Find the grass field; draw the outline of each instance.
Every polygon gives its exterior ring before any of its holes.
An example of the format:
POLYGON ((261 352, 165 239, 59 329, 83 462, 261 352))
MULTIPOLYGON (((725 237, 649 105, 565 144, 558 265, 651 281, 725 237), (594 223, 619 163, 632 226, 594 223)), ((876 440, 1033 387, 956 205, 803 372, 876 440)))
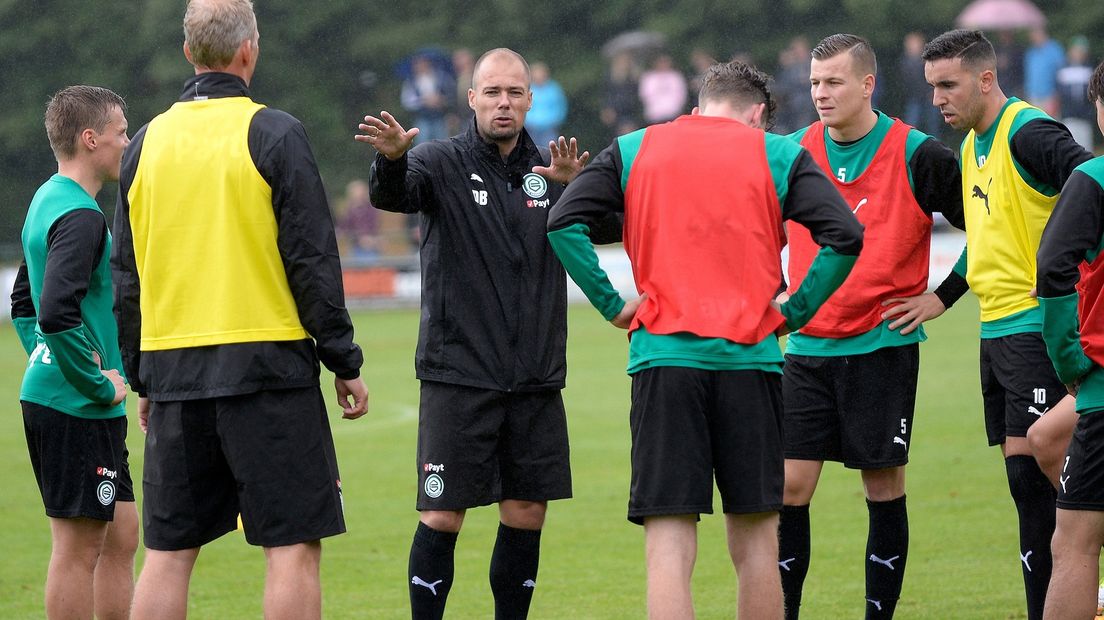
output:
MULTIPOLYGON (((898 619, 1000 619, 1025 617, 1015 521, 999 451, 986 447, 980 410, 976 304, 970 296, 928 328, 930 339, 924 346, 908 482, 912 543, 898 619)), ((543 538, 541 568, 531 618, 640 618, 644 616, 643 531, 625 520, 628 485, 628 379, 623 372, 627 347, 623 333, 610 327, 589 306, 577 306, 570 311, 569 374, 565 397, 570 426, 575 499, 552 504, 543 538)), ((371 390, 369 415, 353 423, 332 415, 350 533, 325 541, 323 558, 324 605, 326 618, 407 618, 406 558, 417 515, 413 507, 417 482, 415 455, 417 386, 411 366, 418 320, 414 310, 356 314, 357 338, 367 358, 364 374, 371 390)), ((25 359, 10 325, 0 325, 0 398, 8 413, 0 417, 0 529, 6 536, 0 559, 0 618, 42 618, 42 593, 50 536, 26 453, 17 399, 25 359)), ((862 617, 866 510, 857 473, 828 465, 812 506, 813 559, 804 594, 803 619, 862 617)), ((192 582, 189 613, 192 618, 261 618, 263 555, 234 533, 208 546, 201 555, 192 582)), ((457 549, 457 578, 449 600, 449 618, 491 618, 493 614, 486 574, 497 521, 494 509, 470 510, 457 549)), ((701 521, 694 592, 699 618, 731 618, 735 612, 735 579, 723 539, 723 519, 707 514, 701 521)), ((132 471, 141 472, 142 436, 132 416, 129 441, 132 471)), ((328 398, 332 399, 332 382, 324 377, 328 398)))

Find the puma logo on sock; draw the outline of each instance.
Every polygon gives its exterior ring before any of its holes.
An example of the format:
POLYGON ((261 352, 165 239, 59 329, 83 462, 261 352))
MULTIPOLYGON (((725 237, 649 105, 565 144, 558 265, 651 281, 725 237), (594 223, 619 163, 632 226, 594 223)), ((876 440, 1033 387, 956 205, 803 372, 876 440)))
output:
POLYGON ((868 557, 870 561, 881 564, 887 566, 891 570, 896 570, 892 564, 893 561, 897 560, 900 556, 894 556, 888 559, 882 559, 873 554, 868 557))
POLYGON ((437 595, 436 588, 437 585, 442 583, 444 580, 438 580, 432 583, 429 583, 423 580, 419 576, 414 576, 411 581, 411 584, 421 586, 426 588, 430 590, 435 596, 437 595))

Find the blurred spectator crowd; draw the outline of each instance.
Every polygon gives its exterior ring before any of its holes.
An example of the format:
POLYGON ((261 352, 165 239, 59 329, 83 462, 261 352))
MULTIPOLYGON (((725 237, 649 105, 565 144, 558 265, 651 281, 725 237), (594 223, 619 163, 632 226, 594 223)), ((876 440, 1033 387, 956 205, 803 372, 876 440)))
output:
MULTIPOLYGON (((667 49, 662 37, 653 33, 634 32, 611 42, 601 50, 607 63, 599 117, 612 138, 651 124, 669 121, 693 109, 704 72, 719 59, 711 50, 694 48, 683 66, 667 49)), ((1094 147, 1096 112, 1086 93, 1094 65, 1086 37, 1073 36, 1065 47, 1039 26, 1026 31, 1002 30, 990 35, 998 55, 998 75, 1004 93, 1024 99, 1065 124, 1076 140, 1091 151, 1094 147)), ((424 48, 399 64, 397 69, 402 80, 401 99, 406 125, 420 128, 416 142, 445 138, 466 131, 473 115, 467 103, 475 57, 468 48, 450 52, 437 48, 424 48)), ((898 50, 880 50, 874 106, 930 135, 947 140, 956 148, 961 135, 953 135, 931 102, 931 89, 925 81, 921 53, 927 40, 921 32, 909 32, 898 50)), ((375 264, 385 257, 410 256, 420 242, 417 218, 382 212, 372 209, 365 180, 354 180, 347 185, 345 195, 334 205, 343 255, 360 264, 375 264)), ((818 120, 809 92, 810 40, 797 35, 779 53, 773 66, 738 51, 729 58, 751 62, 768 71, 773 69, 773 94, 778 106, 773 131, 786 135, 818 120)), ((535 59, 531 65, 533 104, 526 118, 526 129, 538 145, 557 139, 567 117, 570 103, 547 63, 535 59)))

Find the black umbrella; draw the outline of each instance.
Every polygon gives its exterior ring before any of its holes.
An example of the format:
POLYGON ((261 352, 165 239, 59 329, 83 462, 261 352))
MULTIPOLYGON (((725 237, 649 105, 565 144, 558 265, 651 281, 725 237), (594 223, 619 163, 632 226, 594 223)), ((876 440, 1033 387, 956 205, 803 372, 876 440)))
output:
POLYGON ((413 71, 412 66, 415 59, 420 58, 427 58, 434 67, 450 76, 454 76, 454 70, 450 53, 446 50, 440 47, 433 46, 420 48, 410 55, 396 63, 394 70, 397 76, 404 80, 410 77, 413 71))
POLYGON ((635 56, 646 56, 660 51, 666 46, 666 37, 662 33, 647 31, 629 31, 620 34, 607 41, 601 48, 603 56, 610 58, 625 53, 635 56))

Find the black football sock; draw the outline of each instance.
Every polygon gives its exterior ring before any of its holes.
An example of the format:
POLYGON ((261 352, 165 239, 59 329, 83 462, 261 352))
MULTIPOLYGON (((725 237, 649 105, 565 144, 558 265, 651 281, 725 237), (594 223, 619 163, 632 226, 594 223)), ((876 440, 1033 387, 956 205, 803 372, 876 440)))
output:
POLYGON ((866 620, 872 620, 892 618, 902 588, 909 543, 909 531, 905 495, 893 500, 881 502, 867 501, 869 524, 866 552, 866 620))
POLYGON ((443 616, 447 597, 453 581, 454 571, 454 551, 458 533, 438 531, 419 521, 410 550, 408 570, 408 583, 411 607, 411 615, 414 620, 439 620, 443 616))
POLYGON ((798 620, 800 608, 803 584, 808 571, 811 545, 810 534, 809 504, 799 506, 784 505, 780 514, 779 537, 779 567, 784 597, 785 615, 786 620, 798 620))
POLYGON ((1056 491, 1033 457, 1024 455, 1012 455, 1005 460, 1010 492, 1017 509, 1019 520, 1020 556, 1025 586, 1029 620, 1042 619, 1045 599, 1051 574, 1052 560, 1050 545, 1055 526, 1056 510, 1056 491))
POLYGON ((500 620, 526 619, 535 587, 539 562, 541 530, 529 530, 513 528, 500 523, 490 565, 489 578, 495 601, 495 619, 500 620))

